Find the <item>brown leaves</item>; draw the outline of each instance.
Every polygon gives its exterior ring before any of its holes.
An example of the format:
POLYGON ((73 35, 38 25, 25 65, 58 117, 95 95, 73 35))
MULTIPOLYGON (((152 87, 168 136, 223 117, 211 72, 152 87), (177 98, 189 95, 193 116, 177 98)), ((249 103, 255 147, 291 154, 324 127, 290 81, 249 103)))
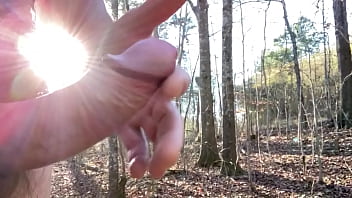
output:
MULTIPOLYGON (((208 197, 329 197, 350 197, 352 193, 352 157, 351 153, 352 147, 351 131, 341 131, 337 133, 330 132, 324 133, 325 147, 326 154, 322 156, 324 179, 324 183, 320 184, 317 182, 318 176, 318 164, 316 159, 312 162, 310 139, 306 136, 305 147, 307 172, 303 172, 302 160, 297 143, 292 143, 293 135, 288 138, 275 136, 269 137, 270 156, 267 151, 265 136, 261 143, 261 154, 262 164, 259 160, 258 150, 253 148, 251 156, 252 178, 255 191, 250 193, 249 189, 248 176, 234 177, 221 176, 219 168, 205 169, 194 167, 198 154, 199 145, 195 143, 191 145, 186 145, 183 158, 179 161, 178 166, 171 170, 160 180, 153 180, 148 177, 139 180, 129 179, 127 183, 127 193, 128 197, 208 197), (187 170, 183 170, 184 160, 186 164, 187 170), (339 147, 336 146, 336 139, 339 147), (333 150, 338 147, 338 151, 333 150)), ((77 167, 80 171, 73 172, 72 162, 62 162, 57 164, 54 172, 52 197, 106 197, 108 188, 107 179, 107 156, 102 146, 92 148, 83 155, 81 166, 77 167)), ((241 159, 241 167, 246 169, 245 161, 241 159)))

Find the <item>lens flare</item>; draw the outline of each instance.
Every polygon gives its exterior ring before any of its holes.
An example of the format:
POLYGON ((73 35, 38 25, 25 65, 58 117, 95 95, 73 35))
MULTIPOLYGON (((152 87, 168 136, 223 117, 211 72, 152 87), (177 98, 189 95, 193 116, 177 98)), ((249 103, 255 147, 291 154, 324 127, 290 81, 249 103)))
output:
POLYGON ((45 81, 49 92, 52 92, 68 86, 78 81, 85 73, 87 69, 88 54, 83 45, 79 40, 75 38, 62 28, 53 24, 45 24, 39 23, 33 32, 27 34, 21 37, 18 42, 18 49, 19 51, 29 63, 30 68, 32 69, 36 76, 45 81))

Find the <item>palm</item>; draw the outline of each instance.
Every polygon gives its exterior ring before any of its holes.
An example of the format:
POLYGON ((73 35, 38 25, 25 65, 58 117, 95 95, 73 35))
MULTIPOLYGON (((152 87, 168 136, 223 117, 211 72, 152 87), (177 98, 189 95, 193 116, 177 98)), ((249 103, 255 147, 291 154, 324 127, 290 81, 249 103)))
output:
MULTIPOLYGON (((87 39, 91 49, 103 48, 104 53, 117 54, 108 56, 105 60, 105 66, 110 67, 114 70, 129 77, 139 79, 148 83, 152 83, 160 86, 151 97, 144 107, 135 113, 135 116, 125 125, 117 129, 117 133, 128 150, 128 156, 130 163, 130 169, 133 177, 141 177, 148 168, 153 177, 158 177, 162 176, 163 172, 177 160, 178 154, 182 145, 183 133, 181 118, 176 108, 170 100, 174 97, 179 97, 185 90, 189 82, 188 75, 179 69, 175 68, 176 51, 174 47, 157 39, 149 38, 154 28, 160 23, 165 20, 177 10, 184 2, 184 0, 173 0, 172 2, 164 0, 158 0, 148 1, 140 7, 128 13, 112 25, 106 17, 106 12, 102 9, 103 1, 98 1, 100 6, 84 6, 85 10, 85 14, 81 14, 78 18, 80 19, 87 13, 94 13, 95 17, 85 18, 82 27, 89 27, 79 35, 87 39), (104 28, 110 30, 102 35, 100 28, 95 28, 90 24, 95 24, 95 18, 106 21, 101 23, 107 26, 104 28), (141 129, 142 127, 147 138, 155 144, 153 157, 149 160, 147 141, 141 129), (103 43, 99 42, 102 37, 103 43), (155 12, 156 9, 161 12, 155 12)), ((51 8, 59 10, 55 13, 66 13, 62 16, 49 16, 55 20, 60 20, 64 16, 68 16, 66 11, 59 12, 66 8, 66 3, 73 0, 63 0, 59 1, 51 0, 39 0, 39 2, 44 2, 51 4, 51 8)), ((73 17, 69 19, 69 23, 65 25, 72 30, 75 25, 83 21, 77 21, 77 15, 68 15, 73 17)), ((90 3, 83 4, 88 0, 76 0, 71 9, 82 9, 75 3, 86 5, 90 3)))

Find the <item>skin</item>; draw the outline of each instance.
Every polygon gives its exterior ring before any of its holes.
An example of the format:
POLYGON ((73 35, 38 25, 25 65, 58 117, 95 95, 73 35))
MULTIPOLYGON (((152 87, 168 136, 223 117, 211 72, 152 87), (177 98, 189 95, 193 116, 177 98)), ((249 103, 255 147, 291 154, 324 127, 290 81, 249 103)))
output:
MULTIPOLYGON (((93 58, 91 63, 91 69, 83 79, 71 86, 43 97, 31 99, 30 93, 24 101, 13 101, 10 88, 14 80, 22 70, 29 66, 17 52, 15 46, 18 37, 22 32, 14 32, 11 39, 0 38, 0 44, 8 44, 9 47, 0 50, 0 57, 4 60, 0 66, 0 78, 4 85, 0 89, 0 99, 5 102, 0 104, 0 175, 6 176, 12 173, 24 171, 45 166, 64 159, 80 152, 101 140, 115 133, 119 136, 127 148, 130 171, 132 177, 140 178, 148 170, 152 177, 158 178, 162 176, 166 169, 173 165, 178 158, 183 139, 183 131, 181 118, 175 105, 171 102, 172 98, 181 96, 187 88, 189 83, 189 76, 182 70, 175 67, 176 49, 167 43, 150 37, 153 29, 172 14, 183 4, 185 0, 149 0, 139 8, 133 10, 116 22, 112 22, 105 10, 102 0, 39 0, 36 6, 39 15, 52 22, 59 23, 84 42, 92 57, 97 57, 106 54, 101 65, 93 58), (154 142, 154 151, 152 156, 148 155, 147 141, 154 142), (3 68, 15 67, 9 71, 3 68), (107 31, 96 31, 100 29, 107 31), (143 134, 141 128, 145 129, 143 134)), ((25 32, 27 23, 23 18, 13 17, 6 21, 1 21, 3 27, 22 27, 25 32)), ((25 6, 15 12, 28 13, 29 7, 25 6)), ((26 5, 27 0, 13 0, 26 5)))

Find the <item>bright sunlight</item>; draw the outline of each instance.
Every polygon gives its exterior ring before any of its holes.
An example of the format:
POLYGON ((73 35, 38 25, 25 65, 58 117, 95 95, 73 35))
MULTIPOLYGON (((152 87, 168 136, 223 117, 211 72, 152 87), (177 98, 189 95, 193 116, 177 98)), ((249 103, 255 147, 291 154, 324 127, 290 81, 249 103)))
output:
POLYGON ((49 92, 52 92, 68 86, 78 81, 85 74, 88 59, 88 55, 82 43, 71 35, 61 27, 51 24, 45 24, 39 23, 33 32, 21 37, 18 42, 18 48, 21 54, 29 61, 30 67, 38 77, 45 81, 49 92))

